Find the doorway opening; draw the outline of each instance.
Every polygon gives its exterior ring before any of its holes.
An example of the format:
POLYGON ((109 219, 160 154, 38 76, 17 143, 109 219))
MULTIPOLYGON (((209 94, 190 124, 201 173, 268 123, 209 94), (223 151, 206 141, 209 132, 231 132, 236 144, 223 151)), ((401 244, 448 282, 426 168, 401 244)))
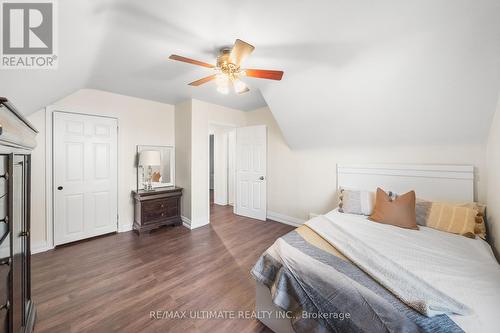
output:
POLYGON ((214 202, 214 134, 209 134, 209 196, 210 204, 211 206, 214 202))
POLYGON ((209 143, 208 147, 209 153, 209 161, 208 166, 209 180, 208 184, 209 196, 208 204, 210 212, 215 205, 227 206, 231 205, 235 214, 266 221, 267 215, 267 128, 264 124, 245 127, 240 127, 216 124, 209 124, 209 143))
POLYGON ((224 206, 229 205, 234 205, 235 199, 235 137, 235 127, 230 125, 210 124, 209 129, 209 164, 208 168, 209 174, 209 195, 210 207, 215 204, 224 206))

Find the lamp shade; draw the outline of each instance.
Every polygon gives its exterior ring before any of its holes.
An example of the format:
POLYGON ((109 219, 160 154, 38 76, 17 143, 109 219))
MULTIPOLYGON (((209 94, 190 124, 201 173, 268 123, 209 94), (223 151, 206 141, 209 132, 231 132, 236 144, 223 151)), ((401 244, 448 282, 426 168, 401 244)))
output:
POLYGON ((139 166, 159 166, 161 163, 161 156, 159 151, 151 150, 144 150, 146 151, 141 151, 139 157, 139 163, 138 161, 139 166))

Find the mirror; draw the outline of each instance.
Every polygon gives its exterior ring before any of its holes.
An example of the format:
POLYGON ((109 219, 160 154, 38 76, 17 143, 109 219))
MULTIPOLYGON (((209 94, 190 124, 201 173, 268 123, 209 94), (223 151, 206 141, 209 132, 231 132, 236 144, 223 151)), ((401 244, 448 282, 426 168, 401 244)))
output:
POLYGON ((173 146, 137 145, 137 151, 136 165, 137 167, 137 190, 154 190, 162 187, 175 186, 175 176, 174 172, 175 166, 175 152, 173 146))

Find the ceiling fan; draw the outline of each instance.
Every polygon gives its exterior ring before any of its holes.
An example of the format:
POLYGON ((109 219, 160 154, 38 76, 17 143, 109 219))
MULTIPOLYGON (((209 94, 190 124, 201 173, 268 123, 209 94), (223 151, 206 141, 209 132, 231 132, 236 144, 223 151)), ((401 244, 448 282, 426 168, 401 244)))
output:
POLYGON ((191 86, 199 86, 210 81, 215 80, 218 91, 224 94, 228 93, 231 85, 237 94, 247 93, 249 89, 245 83, 240 79, 243 77, 249 77, 276 80, 281 80, 283 75, 283 71, 254 69, 241 69, 241 64, 246 57, 252 53, 255 47, 237 38, 232 48, 222 48, 217 58, 215 65, 177 55, 171 55, 169 59, 175 60, 214 69, 216 73, 190 83, 191 86))

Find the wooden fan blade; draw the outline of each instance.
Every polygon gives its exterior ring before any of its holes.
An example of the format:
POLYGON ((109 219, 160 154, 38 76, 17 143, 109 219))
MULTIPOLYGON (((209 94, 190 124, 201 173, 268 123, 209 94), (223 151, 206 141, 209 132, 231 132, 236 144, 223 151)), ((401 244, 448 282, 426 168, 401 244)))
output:
POLYGON ((250 69, 245 69, 245 75, 249 77, 250 77, 275 80, 281 80, 284 73, 283 71, 270 70, 250 69))
POLYGON ((181 56, 177 55, 172 55, 168 58, 170 59, 183 62, 192 64, 209 68, 214 68, 215 66, 204 62, 181 56))
POLYGON ((215 79, 216 78, 216 74, 203 78, 198 80, 197 80, 193 82, 189 83, 189 85, 194 86, 198 86, 208 82, 215 79))
POLYGON ((236 39, 236 40, 232 49, 231 50, 229 57, 229 61, 234 64, 238 66, 240 66, 241 62, 249 55, 252 53, 255 48, 254 46, 239 39, 236 39))

